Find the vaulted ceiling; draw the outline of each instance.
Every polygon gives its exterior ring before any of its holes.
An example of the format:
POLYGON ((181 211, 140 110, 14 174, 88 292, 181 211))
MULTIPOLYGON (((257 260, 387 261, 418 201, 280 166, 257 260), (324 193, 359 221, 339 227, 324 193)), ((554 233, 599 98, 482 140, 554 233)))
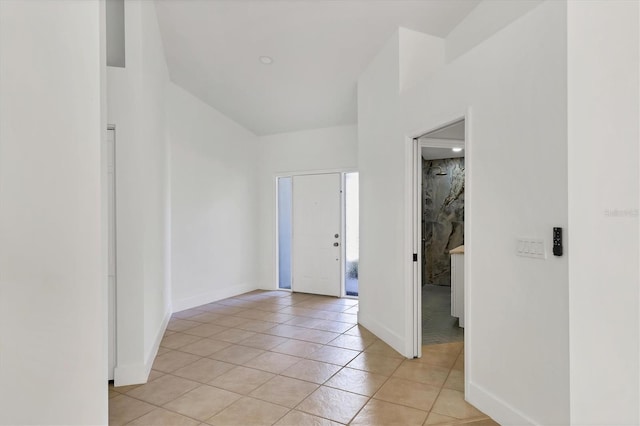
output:
POLYGON ((156 0, 157 12, 171 80, 248 129, 259 135, 356 123, 356 83, 359 75, 397 28, 402 27, 444 38, 481 0, 173 0, 156 0), (267 65, 260 61, 262 55, 274 61, 267 65))

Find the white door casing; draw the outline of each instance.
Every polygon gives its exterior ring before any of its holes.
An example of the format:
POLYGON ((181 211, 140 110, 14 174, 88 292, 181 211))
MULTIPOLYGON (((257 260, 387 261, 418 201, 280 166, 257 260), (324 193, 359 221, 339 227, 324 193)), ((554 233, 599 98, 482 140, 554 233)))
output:
POLYGON ((116 236, 115 209, 115 129, 109 127, 107 142, 107 159, 108 201, 108 340, 108 379, 113 381, 116 362, 116 264, 115 241, 116 236))
POLYGON ((293 223, 292 232, 292 291, 325 295, 340 297, 341 289, 341 192, 341 173, 322 174, 294 176, 292 186, 293 211, 292 218, 293 223))

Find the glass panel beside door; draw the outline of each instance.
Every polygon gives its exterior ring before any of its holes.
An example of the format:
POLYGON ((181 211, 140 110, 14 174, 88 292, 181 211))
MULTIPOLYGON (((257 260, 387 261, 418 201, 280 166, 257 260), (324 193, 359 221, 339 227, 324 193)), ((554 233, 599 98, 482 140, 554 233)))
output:
POLYGON ((351 173, 345 173, 344 185, 345 203, 345 276, 345 294, 348 296, 358 296, 358 278, 359 256, 359 175, 356 171, 351 173))
POLYGON ((277 178, 277 206, 278 228, 278 288, 283 289, 291 289, 291 254, 292 232, 292 178, 291 176, 277 178))

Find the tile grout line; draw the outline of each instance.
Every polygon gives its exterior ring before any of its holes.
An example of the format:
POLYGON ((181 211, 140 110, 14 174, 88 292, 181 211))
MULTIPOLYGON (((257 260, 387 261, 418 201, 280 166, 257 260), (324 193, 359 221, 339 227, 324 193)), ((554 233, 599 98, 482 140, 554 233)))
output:
MULTIPOLYGON (((229 392, 228 390, 224 389, 211 385, 207 381, 207 383, 200 382, 196 380, 187 379, 183 377, 172 374, 176 371, 182 368, 184 368, 196 363, 202 359, 211 359, 206 356, 200 356, 200 359, 199 359, 180 367, 177 369, 170 372, 166 372, 159 370, 154 371, 158 371, 164 375, 170 375, 178 378, 192 381, 199 384, 195 389, 188 390, 169 401, 163 405, 159 405, 137 398, 126 393, 121 393, 114 389, 119 395, 124 395, 137 400, 148 404, 161 409, 187 417, 199 422, 203 422, 202 421, 181 413, 172 410, 164 407, 164 405, 168 404, 182 397, 193 390, 202 386, 209 386, 229 392)), ((280 406, 281 407, 288 409, 287 413, 286 413, 276 421, 276 422, 289 413, 295 409, 295 407, 293 408, 288 407, 269 401, 261 399, 257 397, 251 396, 249 394, 245 395, 234 392, 241 397, 238 400, 244 397, 248 397, 280 406)), ((198 342, 202 340, 210 338, 211 336, 207 337, 197 336, 195 337, 203 337, 195 342, 188 343, 179 347, 174 349, 165 347, 163 347, 171 351, 178 351, 184 353, 189 353, 187 352, 183 352, 179 350, 181 348, 190 344, 198 342)), ((301 379, 295 379, 318 385, 318 389, 322 386, 336 374, 343 369, 346 365, 341 367, 339 370, 321 384, 319 384, 301 379)), ((260 371, 265 371, 276 375, 273 377, 288 377, 283 375, 280 373, 276 374, 272 372, 255 368, 249 367, 244 368, 251 368, 260 371)), ((127 424, 131 423, 149 413, 146 413, 142 415, 133 419, 126 423, 127 424)), ((278 354, 281 354, 268 349, 254 348, 257 349, 263 350, 266 352, 270 352, 278 354)), ((226 342, 232 345, 245 346, 240 344, 242 341, 234 343, 232 342, 226 342)), ((358 325, 356 324, 342 333, 335 333, 341 335, 342 335, 353 328, 358 325)), ((191 328, 180 331, 173 331, 176 333, 189 334, 187 333, 183 333, 191 328)), ((239 364, 227 363, 235 366, 233 368, 240 366, 244 366, 244 364, 239 364)), ((304 357, 297 357, 301 359, 301 361, 310 358, 304 357)), ((299 339, 295 339, 281 336, 276 337, 281 337, 293 340, 297 340, 299 339)), ((257 332, 256 334, 263 334, 269 336, 274 336, 272 335, 257 332)), ((203 324, 210 324, 213 322, 200 323, 203 324)), ((230 328, 237 328, 237 326, 231 326, 230 328)), ((221 412, 228 407, 228 406, 219 411, 221 412)), ((227 316, 235 316, 233 313, 227 316)), ((323 344, 323 346, 327 346, 329 342, 327 344, 323 344)), ((200 355, 192 354, 191 355, 198 356, 200 355)), ((360 353, 364 352, 364 350, 361 350, 360 353)), ((304 341, 301 340, 299 341, 306 342, 308 341, 304 341)), ((216 351, 209 355, 209 356, 216 352, 216 351)), ((336 364, 326 363, 329 364, 334 365, 336 364)), ((274 379, 272 377, 269 381, 274 379)), ((284 324, 282 323, 275 323, 278 324, 284 324)), ((193 322, 199 322, 198 320, 193 322)), ((269 320, 264 322, 270 322, 269 320)), ((316 343, 314 342, 308 342, 310 343, 316 343)), ((346 349, 345 347, 340 349, 346 349)), ((218 362, 224 362, 223 360, 218 362)), ((349 309, 353 307, 352 305, 349 309)), ((199 326, 194 326, 194 328, 199 326)), ((296 364, 300 362, 299 360, 296 364)), ((222 372, 219 376, 223 374, 222 372)), ((135 389, 134 387, 131 391, 135 389)), ((233 404, 232 402, 229 406, 233 404)), ((217 412, 214 416, 218 414, 217 412)), ((143 386, 144 384, 139 385, 143 386)), ((336 339, 332 339, 332 341, 336 339)), ((246 361, 249 362, 250 360, 246 361)), ((219 350, 225 350, 224 349, 219 350)), ((297 403, 296 408, 298 404, 297 403)), ((205 312, 207 311, 202 311, 205 312)), ((358 336, 353 336, 356 337, 358 336)), ((216 361, 218 360, 213 360, 216 361)), ((319 362, 321 361, 316 361, 319 362)), ((259 387, 262 385, 258 386, 259 387)))
MULTIPOLYGON (((445 384, 451 374, 452 371, 455 365, 455 363, 462 352, 462 348, 457 354, 454 361, 453 365, 449 368, 449 371, 442 385, 441 385, 437 395, 434 399, 434 401, 428 412, 424 422, 423 421, 423 426, 425 426, 428 419, 431 414, 436 403, 441 394, 445 384)), ((435 413, 438 414, 440 413, 435 413)))
MULTIPOLYGON (((313 295, 302 300, 288 305, 284 305, 275 311, 271 310, 265 310, 255 306, 255 304, 260 304, 260 299, 256 300, 254 306, 248 306, 252 303, 242 304, 230 304, 218 303, 223 308, 227 306, 239 309, 239 311, 233 313, 227 314, 220 313, 222 318, 227 317, 240 318, 247 321, 230 326, 216 324, 216 319, 205 322, 197 320, 189 320, 189 318, 207 313, 218 314, 215 310, 199 310, 198 307, 190 308, 200 312, 184 318, 179 317, 171 318, 175 319, 200 323, 179 331, 166 329, 172 333, 170 335, 178 333, 199 338, 198 340, 181 345, 175 348, 161 347, 169 351, 174 351, 199 357, 199 359, 188 363, 170 372, 165 372, 158 370, 154 370, 162 374, 188 380, 198 384, 195 389, 204 386, 208 386, 229 392, 229 390, 217 387, 207 382, 203 382, 189 379, 173 374, 178 370, 192 365, 203 359, 209 359, 220 362, 224 362, 233 366, 233 367, 215 377, 218 377, 233 369, 241 366, 258 371, 265 371, 275 375, 266 382, 267 383, 277 377, 281 377, 298 380, 313 384, 317 386, 314 391, 293 407, 289 407, 263 399, 256 396, 250 396, 250 393, 254 391, 265 383, 258 386, 246 395, 234 392, 233 393, 240 396, 236 401, 244 397, 247 397, 279 406, 288 409, 285 413, 276 420, 276 423, 293 411, 307 412, 296 409, 307 398, 319 389, 323 387, 338 390, 360 396, 366 397, 366 401, 354 415, 349 419, 348 423, 352 422, 372 400, 379 400, 374 398, 378 391, 387 384, 404 362, 404 359, 394 368, 377 389, 371 396, 361 394, 327 385, 329 381, 346 368, 350 368, 372 374, 377 374, 369 371, 353 367, 347 367, 354 359, 365 353, 369 353, 387 358, 396 358, 373 352, 366 352, 368 348, 380 340, 375 335, 370 343, 366 344, 360 349, 353 349, 353 347, 335 346, 330 343, 344 336, 351 338, 355 338, 364 341, 368 339, 361 335, 346 334, 360 325, 333 319, 324 319, 311 316, 296 314, 288 314, 281 311, 294 307, 299 304, 303 304, 313 298, 313 295), (286 354, 300 359, 295 363, 278 373, 253 367, 247 367, 246 364, 260 355, 250 359, 241 364, 213 359, 209 357, 225 349, 223 348, 217 350, 208 355, 203 356, 180 350, 187 346, 203 341, 205 339, 228 343, 227 347, 234 346, 241 346, 256 349, 268 353, 282 355, 283 353, 274 351, 277 347, 290 341, 294 341, 322 345, 312 352, 303 356, 297 355, 286 354), (339 367, 338 370, 321 383, 318 383, 303 379, 283 375, 283 372, 305 360, 312 361, 339 367), (314 330, 322 332, 335 334, 337 336, 324 343, 266 333, 279 325, 286 325, 306 330, 314 330), (336 364, 329 362, 311 359, 310 355, 325 347, 354 351, 358 354, 344 364, 336 364), (298 317, 301 321, 310 320, 316 320, 320 321, 341 323, 350 326, 345 330, 340 332, 309 326, 293 324, 289 324, 290 321, 294 321, 298 317), (255 336, 268 336, 281 338, 287 340, 268 349, 262 347, 258 347, 243 345, 244 341, 252 338, 255 336), (214 339, 216 335, 224 332, 228 330, 240 330, 250 332, 255 334, 236 342, 232 342, 214 339), (288 315, 292 317, 280 322, 262 318, 248 318, 241 315, 244 312, 253 310, 267 313, 288 315), (207 336, 200 336, 187 333, 188 330, 207 324, 218 325, 226 329, 207 336), (257 331, 240 328, 242 325, 253 321, 273 324, 273 326, 263 330, 257 331), (242 305, 247 306, 244 310, 242 305)), ((321 304, 312 304, 309 307, 308 302, 304 307, 297 306, 298 308, 325 312, 326 313, 345 314, 347 310, 350 310, 358 306, 358 302, 351 305, 343 305, 339 311, 318 309, 321 304)), ((159 405, 131 396, 126 393, 121 393, 114 388, 113 390, 119 395, 124 395, 158 408, 187 417, 196 421, 201 422, 201 420, 174 411, 159 405)), ((432 405, 426 413, 425 422, 453 370, 455 363, 449 369, 448 373, 444 381, 440 387, 432 405)), ((184 392, 167 402, 165 405, 182 397, 193 390, 193 389, 184 392)), ((412 407, 401 403, 391 403, 400 406, 416 409, 416 407, 412 407)), ((235 401, 212 416, 213 417, 235 403, 235 401)), ((132 422, 147 414, 147 413, 129 421, 128 424, 132 422)), ((462 348, 456 355, 456 360, 462 352, 462 348)), ((323 416, 317 416, 332 421, 334 421, 323 416)), ((239 300, 252 300, 247 298, 242 298, 239 300)), ((269 300, 267 297, 261 300, 269 300)), ((276 309, 279 304, 275 304, 276 309)), ((410 379, 406 380, 415 381, 410 379)))
POLYGON ((390 380, 393 375, 402 364, 402 361, 391 373, 385 380, 381 385, 373 394, 374 395, 369 396, 367 401, 358 411, 347 423, 347 425, 351 424, 353 421, 368 404, 373 400, 376 393, 390 380))

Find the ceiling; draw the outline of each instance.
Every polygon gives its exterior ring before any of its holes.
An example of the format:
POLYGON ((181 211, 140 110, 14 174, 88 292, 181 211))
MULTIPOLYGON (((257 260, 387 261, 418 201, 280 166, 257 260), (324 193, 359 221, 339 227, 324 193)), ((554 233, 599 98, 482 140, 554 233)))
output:
POLYGON ((156 0, 159 24, 170 74, 172 81, 258 135, 268 134, 356 123, 357 114, 356 79, 399 26, 444 38, 481 0, 179 0, 156 0), (267 66, 260 62, 259 56, 270 56, 274 62, 267 66))
POLYGON ((422 147, 421 152, 424 160, 433 160, 455 158, 460 158, 465 156, 464 148, 461 152, 453 152, 451 148, 424 147, 422 147))
POLYGON ((465 157, 464 146, 465 148, 465 121, 461 120, 442 128, 426 134, 420 137, 419 140, 422 146, 421 151, 423 159, 428 160, 433 160, 451 158, 465 157), (453 147, 464 149, 460 152, 452 152, 453 147))
POLYGON ((465 138, 465 120, 461 120, 436 130, 423 135, 420 139, 440 139, 445 140, 460 141, 464 142, 465 138))

